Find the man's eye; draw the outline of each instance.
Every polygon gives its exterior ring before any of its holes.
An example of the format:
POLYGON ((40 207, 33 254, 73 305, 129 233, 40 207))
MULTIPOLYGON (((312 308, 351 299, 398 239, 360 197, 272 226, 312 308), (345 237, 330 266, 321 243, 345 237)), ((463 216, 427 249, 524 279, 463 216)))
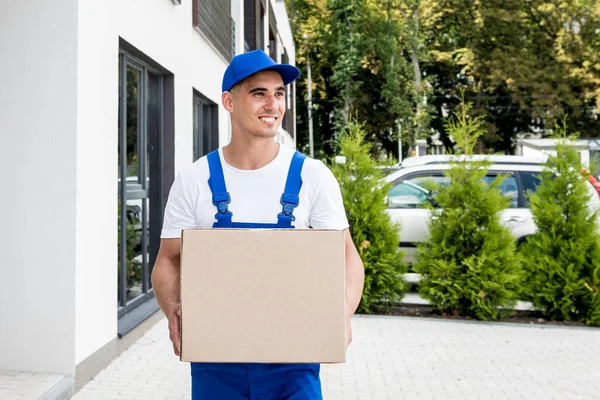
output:
POLYGON ((254 96, 259 97, 263 96, 265 94, 262 92, 256 92, 255 91, 254 96))
POLYGON ((277 91, 276 96, 280 97, 284 97, 285 96, 285 92, 278 92, 277 91))

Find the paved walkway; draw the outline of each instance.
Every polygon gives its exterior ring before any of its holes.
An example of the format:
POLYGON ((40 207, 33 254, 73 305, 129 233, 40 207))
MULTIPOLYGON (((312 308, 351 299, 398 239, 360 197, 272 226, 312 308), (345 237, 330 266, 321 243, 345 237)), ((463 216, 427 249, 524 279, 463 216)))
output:
MULTIPOLYGON (((356 316, 353 321, 354 341, 348 352, 348 362, 343 365, 322 366, 323 393, 326 400, 345 399, 351 400, 452 399, 600 399, 600 329, 556 327, 449 321, 416 318, 356 316)), ((162 320, 143 337, 78 392, 73 399, 190 399, 188 364, 180 363, 174 355, 168 338, 166 320, 162 320)))

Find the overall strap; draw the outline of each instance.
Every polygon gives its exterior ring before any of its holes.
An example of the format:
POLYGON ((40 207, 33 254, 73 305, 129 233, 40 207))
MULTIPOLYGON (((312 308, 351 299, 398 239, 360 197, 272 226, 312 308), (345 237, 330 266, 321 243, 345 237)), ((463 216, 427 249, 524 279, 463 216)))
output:
POLYGON ((292 228, 291 223, 296 219, 293 215, 293 211, 299 204, 299 195, 302 184, 301 173, 306 156, 300 152, 296 151, 292 159, 288 173, 285 188, 280 201, 283 207, 282 212, 278 216, 277 228, 292 228))
POLYGON ((207 155, 208 164, 209 166, 210 176, 208 183, 212 193, 212 203, 216 206, 218 211, 215 216, 217 220, 217 226, 223 228, 232 227, 232 214, 228 209, 228 205, 231 201, 230 195, 226 188, 223 171, 218 149, 207 155))

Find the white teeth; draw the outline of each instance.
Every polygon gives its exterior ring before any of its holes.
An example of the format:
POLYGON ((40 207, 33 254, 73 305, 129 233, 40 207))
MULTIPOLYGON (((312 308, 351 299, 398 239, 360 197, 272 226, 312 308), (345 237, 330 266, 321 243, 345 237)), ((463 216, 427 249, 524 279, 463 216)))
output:
POLYGON ((265 122, 271 122, 275 121, 276 118, 274 117, 260 117, 261 120, 265 122))

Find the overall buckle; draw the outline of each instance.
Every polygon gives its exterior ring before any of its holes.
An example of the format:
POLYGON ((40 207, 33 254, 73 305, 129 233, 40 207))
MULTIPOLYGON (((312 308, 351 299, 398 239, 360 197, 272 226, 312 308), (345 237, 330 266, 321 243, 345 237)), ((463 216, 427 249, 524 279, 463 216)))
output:
POLYGON ((228 205, 231 201, 231 198, 229 192, 224 193, 214 194, 212 198, 213 202, 213 203, 217 208, 218 212, 215 216, 221 215, 232 214, 228 209, 228 205))

